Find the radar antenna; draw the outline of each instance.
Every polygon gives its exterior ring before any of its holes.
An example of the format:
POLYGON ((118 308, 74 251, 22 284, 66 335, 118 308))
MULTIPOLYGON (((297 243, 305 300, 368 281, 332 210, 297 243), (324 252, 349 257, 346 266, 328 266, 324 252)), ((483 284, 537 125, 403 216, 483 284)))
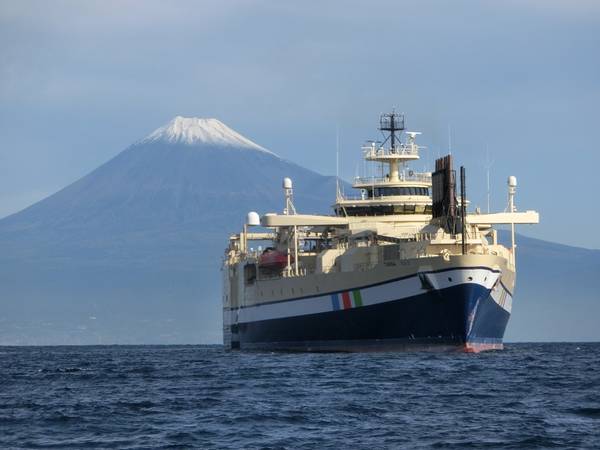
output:
POLYGON ((421 132, 407 131, 406 133, 409 137, 409 144, 415 144, 416 136, 423 134, 421 132))
POLYGON ((385 113, 380 116, 380 131, 388 131, 390 134, 389 138, 390 140, 390 149, 391 153, 396 153, 396 132, 398 131, 402 132, 405 128, 404 123, 404 114, 400 114, 395 112, 395 110, 392 110, 392 113, 385 113))

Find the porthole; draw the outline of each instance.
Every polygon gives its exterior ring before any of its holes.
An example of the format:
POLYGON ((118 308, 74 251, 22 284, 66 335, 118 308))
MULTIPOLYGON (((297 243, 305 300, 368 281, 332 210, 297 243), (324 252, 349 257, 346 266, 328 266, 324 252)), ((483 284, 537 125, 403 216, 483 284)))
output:
POLYGON ((450 277, 448 277, 448 281, 451 282, 452 282, 452 278, 450 277))
POLYGON ((468 281, 473 281, 473 277, 471 276, 469 276, 468 279, 468 281))

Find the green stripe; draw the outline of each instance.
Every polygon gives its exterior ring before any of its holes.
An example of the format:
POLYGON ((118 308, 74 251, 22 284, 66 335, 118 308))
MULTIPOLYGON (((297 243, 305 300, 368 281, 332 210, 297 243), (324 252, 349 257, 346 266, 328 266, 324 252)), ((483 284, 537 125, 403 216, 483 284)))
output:
POLYGON ((354 302, 354 306, 357 307, 363 306, 362 301, 360 290, 354 290, 356 291, 352 291, 354 302))

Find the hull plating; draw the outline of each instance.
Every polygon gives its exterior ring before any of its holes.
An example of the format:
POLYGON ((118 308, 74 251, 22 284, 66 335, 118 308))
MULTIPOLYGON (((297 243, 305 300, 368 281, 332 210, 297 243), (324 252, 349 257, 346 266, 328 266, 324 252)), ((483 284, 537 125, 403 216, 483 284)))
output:
POLYGON ((343 309, 304 315, 241 323, 233 327, 241 349, 296 351, 370 351, 409 350, 438 350, 447 351, 460 350, 470 352, 502 348, 502 339, 510 314, 492 296, 493 290, 475 283, 467 283, 442 289, 432 289, 415 296, 349 309, 343 309))

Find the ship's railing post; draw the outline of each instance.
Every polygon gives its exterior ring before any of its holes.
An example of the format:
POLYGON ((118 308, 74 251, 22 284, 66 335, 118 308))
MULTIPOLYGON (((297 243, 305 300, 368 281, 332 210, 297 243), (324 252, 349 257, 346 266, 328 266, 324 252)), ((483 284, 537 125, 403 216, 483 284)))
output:
POLYGON ((298 268, 298 242, 297 229, 297 225, 294 225, 294 255, 295 275, 297 276, 299 275, 298 268))
MULTIPOLYGON (((517 181, 516 176, 508 176, 508 197, 509 203, 508 208, 510 213, 514 213, 516 210, 514 203, 514 197, 516 193, 517 181)), ((516 266, 516 256, 515 229, 515 225, 514 221, 511 221, 511 247, 512 263, 515 268, 516 266)))

